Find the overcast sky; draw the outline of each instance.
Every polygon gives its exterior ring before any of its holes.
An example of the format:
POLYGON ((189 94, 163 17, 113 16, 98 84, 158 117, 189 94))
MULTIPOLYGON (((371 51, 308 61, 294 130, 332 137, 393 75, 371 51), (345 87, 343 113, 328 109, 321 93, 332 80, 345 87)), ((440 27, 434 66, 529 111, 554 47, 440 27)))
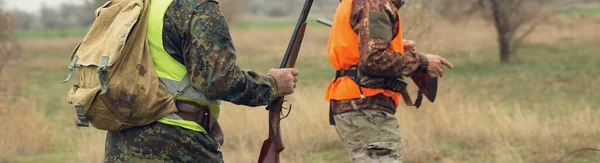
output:
POLYGON ((37 12, 42 4, 43 3, 50 7, 54 7, 58 6, 63 3, 68 2, 66 3, 80 4, 82 0, 4 0, 4 8, 9 9, 15 9, 15 8, 23 10, 30 12, 37 12))

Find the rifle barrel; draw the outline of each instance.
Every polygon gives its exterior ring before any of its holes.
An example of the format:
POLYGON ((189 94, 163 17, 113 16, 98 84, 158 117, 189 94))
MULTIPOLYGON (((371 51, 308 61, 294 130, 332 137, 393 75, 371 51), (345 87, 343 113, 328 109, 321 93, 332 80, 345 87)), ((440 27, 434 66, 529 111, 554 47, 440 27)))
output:
POLYGON ((293 51, 295 41, 298 36, 299 32, 300 29, 304 21, 305 23, 310 10, 313 3, 313 0, 306 0, 306 1, 301 12, 301 13, 300 17, 299 17, 295 27, 294 32, 291 38, 286 51, 284 57, 280 66, 280 68, 285 68, 285 66, 289 63, 287 63, 290 56, 293 51))
POLYGON ((322 18, 318 18, 317 21, 318 22, 322 24, 327 26, 332 27, 332 21, 322 18))

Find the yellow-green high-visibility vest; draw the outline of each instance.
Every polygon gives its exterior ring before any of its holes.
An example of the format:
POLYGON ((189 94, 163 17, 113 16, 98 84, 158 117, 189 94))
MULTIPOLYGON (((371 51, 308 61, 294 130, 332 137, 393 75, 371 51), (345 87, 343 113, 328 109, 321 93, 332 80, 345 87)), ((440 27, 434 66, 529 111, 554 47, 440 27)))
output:
MULTIPOLYGON (((180 100, 194 102, 200 105, 208 106, 213 114, 218 119, 220 111, 220 101, 210 99, 200 92, 196 91, 190 84, 189 75, 185 66, 170 56, 171 55, 165 51, 163 44, 163 29, 165 12, 173 1, 174 0, 151 0, 150 4, 148 29, 147 33, 148 39, 148 43, 150 47, 150 52, 152 56, 156 71, 161 82, 165 84, 171 94, 175 96, 177 100, 180 100)), ((206 130, 194 121, 190 121, 184 120, 174 114, 172 114, 157 121, 166 124, 173 125, 196 131, 206 132, 206 130)))

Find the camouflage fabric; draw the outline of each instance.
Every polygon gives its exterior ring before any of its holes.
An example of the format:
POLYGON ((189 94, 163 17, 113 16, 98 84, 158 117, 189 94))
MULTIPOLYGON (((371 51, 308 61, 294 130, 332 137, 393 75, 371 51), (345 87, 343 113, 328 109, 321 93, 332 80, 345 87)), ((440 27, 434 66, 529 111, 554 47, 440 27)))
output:
MULTIPOLYGON (((165 13, 163 31, 163 42, 165 50, 176 60, 185 65, 190 75, 192 86, 209 98, 227 101, 240 105, 255 106, 266 105, 275 98, 276 90, 274 77, 260 75, 255 72, 241 70, 236 64, 236 54, 225 18, 220 11, 217 1, 205 0, 174 0, 165 13)), ((107 132, 105 162, 223 162, 218 143, 214 139, 202 132, 198 132, 175 126, 159 123, 155 123, 148 125, 117 132, 107 132)))
POLYGON ((213 138, 202 132, 198 132, 156 122, 149 125, 127 129, 119 132, 108 132, 106 140, 105 153, 105 158, 104 162, 223 162, 223 157, 219 145, 213 138))
POLYGON ((336 100, 332 100, 330 101, 333 112, 333 114, 337 114, 366 109, 373 109, 378 110, 385 111, 391 114, 395 114, 396 110, 396 104, 391 98, 381 94, 378 94, 374 96, 368 97, 364 100, 359 99, 341 100, 340 101, 336 100))
MULTIPOLYGON (((398 0, 354 0, 350 20, 352 28, 359 38, 359 51, 360 59, 358 67, 362 74, 374 76, 395 77, 402 77, 411 75, 418 67, 424 55, 418 52, 408 52, 402 53, 394 51, 388 49, 394 36, 398 35, 398 6, 404 1, 398 0)), ((357 99, 352 99, 332 102, 331 114, 336 114, 365 109, 375 109, 387 111, 394 115, 396 106, 394 102, 390 103, 388 98, 371 96, 365 100, 357 99)))
POLYGON ((267 105, 269 101, 273 100, 277 91, 275 86, 275 80, 270 76, 264 76, 252 71, 245 71, 236 65, 236 52, 229 31, 228 25, 216 1, 196 0, 175 0, 167 10, 164 18, 163 37, 164 47, 169 54, 178 61, 186 66, 187 70, 191 73, 190 79, 194 88, 204 94, 209 98, 227 101, 240 105, 255 106, 267 105))
POLYGON ((397 8, 394 1, 384 0, 355 0, 352 7, 350 23, 353 30, 358 34, 359 40, 359 53, 360 55, 359 68, 364 72, 371 75, 381 76, 396 77, 406 76, 414 72, 417 68, 420 62, 420 55, 415 52, 411 52, 401 53, 388 49, 392 40, 398 33, 399 26, 397 8))
POLYGON ((376 110, 367 109, 358 111, 339 114, 334 116, 337 123, 336 130, 350 152, 352 162, 357 163, 398 163, 402 161, 401 152, 401 138, 398 121, 394 115, 384 111, 376 110))

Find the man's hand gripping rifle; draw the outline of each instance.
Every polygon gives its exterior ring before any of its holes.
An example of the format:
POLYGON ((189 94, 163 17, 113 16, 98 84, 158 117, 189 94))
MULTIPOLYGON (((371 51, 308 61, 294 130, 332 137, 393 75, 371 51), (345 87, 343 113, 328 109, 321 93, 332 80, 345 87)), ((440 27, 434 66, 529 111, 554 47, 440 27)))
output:
MULTIPOLYGON (((258 162, 261 163, 279 163, 279 153, 283 151, 285 147, 283 143, 280 128, 280 120, 281 120, 289 115, 289 113, 282 118, 283 103, 286 102, 285 97, 278 97, 268 105, 266 109, 269 110, 269 137, 263 143, 261 150, 260 156, 258 162)), ((313 0, 306 0, 300 16, 297 23, 293 34, 291 38, 285 54, 281 64, 279 68, 294 68, 302 42, 304 36, 305 30, 307 24, 306 20, 313 2, 313 0)), ((288 108, 284 109, 291 109, 291 103, 288 108)))

